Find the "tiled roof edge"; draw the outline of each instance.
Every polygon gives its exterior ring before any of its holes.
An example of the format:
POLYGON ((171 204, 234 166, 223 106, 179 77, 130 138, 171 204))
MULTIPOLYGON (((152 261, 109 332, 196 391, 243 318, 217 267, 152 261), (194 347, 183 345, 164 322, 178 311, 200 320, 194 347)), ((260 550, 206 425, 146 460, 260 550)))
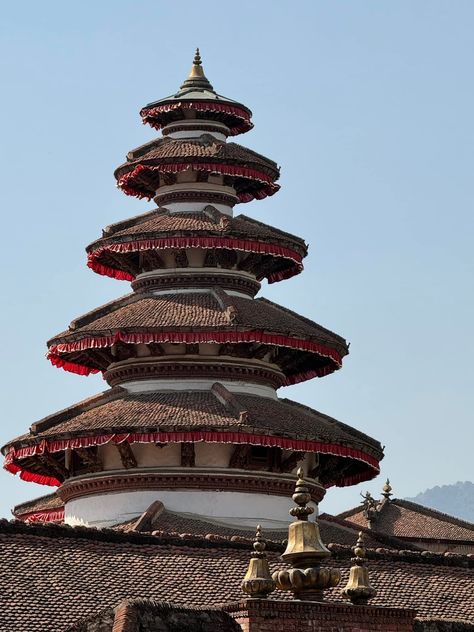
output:
POLYGON ((347 342, 343 337, 314 321, 306 317, 301 315, 290 309, 284 306, 274 302, 267 298, 262 296, 254 300, 265 303, 307 324, 320 330, 329 336, 334 338, 345 350, 345 355, 349 354, 349 346, 347 342))
POLYGON ((244 214, 235 215, 235 219, 242 219, 253 224, 260 226, 264 228, 270 228, 281 236, 297 242, 307 251, 308 247, 304 239, 291 233, 289 233, 278 228, 264 223, 244 214))
POLYGON ((400 550, 406 550, 421 551, 422 549, 417 546, 400 539, 372 530, 367 527, 361 526, 347 520, 345 520, 339 516, 334 516, 324 513, 319 515, 318 520, 320 520, 339 525, 339 526, 344 527, 352 531, 361 531, 372 538, 390 546, 390 548, 396 548, 400 550))
MULTIPOLYGON (((48 429, 68 419, 72 416, 104 404, 113 399, 125 390, 117 386, 84 399, 79 402, 61 410, 51 414, 30 425, 30 432, 28 436, 23 435, 20 439, 20 444, 25 441, 30 442, 39 431, 48 429)), ((1 447, 0 451, 5 455, 8 448, 18 442, 18 438, 14 438, 1 447)))
POLYGON ((398 505, 425 515, 439 519, 452 524, 466 528, 474 532, 474 523, 469 522, 438 510, 403 499, 393 499, 389 501, 396 505, 398 505))
MULTIPOLYGON (((97 529, 88 527, 61 525, 50 523, 41 524, 37 523, 30 524, 15 520, 0 519, 0 533, 29 535, 56 538, 61 537, 66 538, 119 543, 177 546, 177 547, 234 549, 251 551, 251 540, 241 538, 237 541, 223 536, 197 536, 189 534, 167 534, 161 531, 159 535, 148 535, 131 532, 121 532, 111 529, 97 529)), ((452 553, 440 554, 423 551, 385 549, 381 547, 376 549, 367 549, 367 558, 375 560, 397 561, 442 566, 452 566, 468 568, 474 568, 474 554, 462 555, 452 553)), ((348 559, 353 556, 352 547, 331 543, 328 547, 336 559, 348 559)), ((283 545, 268 540, 267 551, 283 552, 283 545)))
POLYGON ((41 503, 49 500, 55 498, 59 498, 56 492, 52 493, 43 495, 16 505, 13 507, 12 512, 15 516, 18 513, 27 513, 28 508, 36 506, 37 503, 41 503))

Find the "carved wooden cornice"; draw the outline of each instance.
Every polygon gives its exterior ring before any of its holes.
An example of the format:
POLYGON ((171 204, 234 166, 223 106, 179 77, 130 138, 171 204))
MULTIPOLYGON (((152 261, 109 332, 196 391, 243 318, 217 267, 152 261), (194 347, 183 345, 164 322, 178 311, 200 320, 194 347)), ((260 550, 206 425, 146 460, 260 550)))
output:
POLYGON ((245 363, 239 364, 226 363, 220 355, 205 362, 201 361, 175 357, 160 361, 157 357, 150 361, 136 359, 132 362, 126 362, 114 364, 104 373, 104 377, 110 386, 116 386, 125 382, 163 378, 167 379, 202 378, 208 378, 218 380, 239 380, 269 386, 276 389, 280 387, 284 380, 284 375, 278 371, 266 366, 253 366, 245 363))
POLYGON ((148 277, 135 279, 132 283, 132 287, 135 292, 141 292, 157 290, 164 290, 168 289, 173 290, 192 287, 194 289, 219 287, 225 290, 234 290, 245 294, 253 298, 259 290, 261 285, 256 279, 247 278, 216 273, 207 272, 188 274, 180 274, 178 270, 172 275, 158 275, 155 277, 148 277))
MULTIPOLYGON (((69 480, 58 489, 58 493, 64 503, 85 496, 126 491, 159 490, 184 490, 240 492, 290 497, 294 489, 294 482, 293 478, 282 477, 275 474, 230 472, 205 472, 190 468, 189 470, 175 471, 166 470, 144 473, 105 473, 81 479, 69 480)), ((319 503, 325 495, 325 489, 313 480, 307 482, 313 502, 319 503)))

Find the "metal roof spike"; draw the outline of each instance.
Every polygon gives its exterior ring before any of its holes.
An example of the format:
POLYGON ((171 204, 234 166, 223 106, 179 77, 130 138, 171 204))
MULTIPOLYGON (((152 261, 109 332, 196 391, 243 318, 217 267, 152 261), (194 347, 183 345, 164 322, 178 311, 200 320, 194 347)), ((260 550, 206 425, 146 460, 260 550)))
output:
POLYGON ((199 48, 196 48, 192 66, 189 75, 181 87, 180 90, 192 88, 199 90, 213 91, 213 87, 205 76, 200 53, 199 48))

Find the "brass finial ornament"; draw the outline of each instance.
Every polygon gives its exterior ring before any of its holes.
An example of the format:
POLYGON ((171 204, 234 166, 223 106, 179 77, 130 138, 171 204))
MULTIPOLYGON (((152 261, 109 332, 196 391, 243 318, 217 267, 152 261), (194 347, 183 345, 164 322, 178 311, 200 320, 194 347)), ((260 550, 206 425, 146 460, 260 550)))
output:
POLYGON ((274 591, 276 587, 275 582, 272 578, 265 552, 266 544, 262 536, 261 526, 257 525, 255 540, 253 544, 254 551, 252 554, 247 572, 241 585, 243 592, 254 598, 266 598, 270 593, 274 591))
POLYGON ((349 600, 355 605, 364 605, 375 596, 377 591, 370 585, 368 570, 366 566, 366 551, 364 547, 363 533, 359 532, 357 543, 353 550, 355 557, 351 558, 353 565, 350 570, 349 580, 346 585, 341 591, 342 595, 349 600))
POLYGON ((338 585, 340 581, 340 570, 331 568, 324 568, 320 566, 321 560, 330 557, 331 553, 324 545, 321 539, 317 522, 307 520, 314 511, 313 507, 307 506, 311 499, 309 490, 304 481, 304 472, 301 467, 297 473, 298 478, 292 498, 297 505, 288 512, 297 519, 289 525, 288 536, 288 545, 281 557, 285 561, 289 562, 293 568, 289 570, 277 571, 272 575, 278 589, 292 591, 296 599, 322 601, 324 590, 338 585))
POLYGON ((205 76, 202 64, 199 48, 196 48, 192 66, 188 77, 182 85, 180 89, 192 89, 213 91, 213 87, 205 76))
POLYGON ((382 495, 385 499, 389 500, 392 495, 392 487, 391 487, 389 479, 387 478, 382 490, 382 495))

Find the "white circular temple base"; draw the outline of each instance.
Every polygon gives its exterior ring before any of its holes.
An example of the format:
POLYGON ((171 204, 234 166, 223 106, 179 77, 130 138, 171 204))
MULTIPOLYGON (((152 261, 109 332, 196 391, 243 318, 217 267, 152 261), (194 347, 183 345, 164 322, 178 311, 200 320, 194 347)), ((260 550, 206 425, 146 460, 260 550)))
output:
MULTIPOLYGON (((293 503, 290 499, 281 496, 234 492, 176 490, 170 491, 139 490, 85 496, 68 501, 65 506, 65 523, 72 526, 79 525, 102 528, 109 527, 137 518, 156 500, 161 501, 167 510, 178 513, 192 515, 197 519, 206 520, 226 526, 238 528, 255 528, 258 523, 267 529, 285 529, 292 519, 288 512, 293 503)), ((310 503, 314 508, 317 514, 316 503, 310 503)))

